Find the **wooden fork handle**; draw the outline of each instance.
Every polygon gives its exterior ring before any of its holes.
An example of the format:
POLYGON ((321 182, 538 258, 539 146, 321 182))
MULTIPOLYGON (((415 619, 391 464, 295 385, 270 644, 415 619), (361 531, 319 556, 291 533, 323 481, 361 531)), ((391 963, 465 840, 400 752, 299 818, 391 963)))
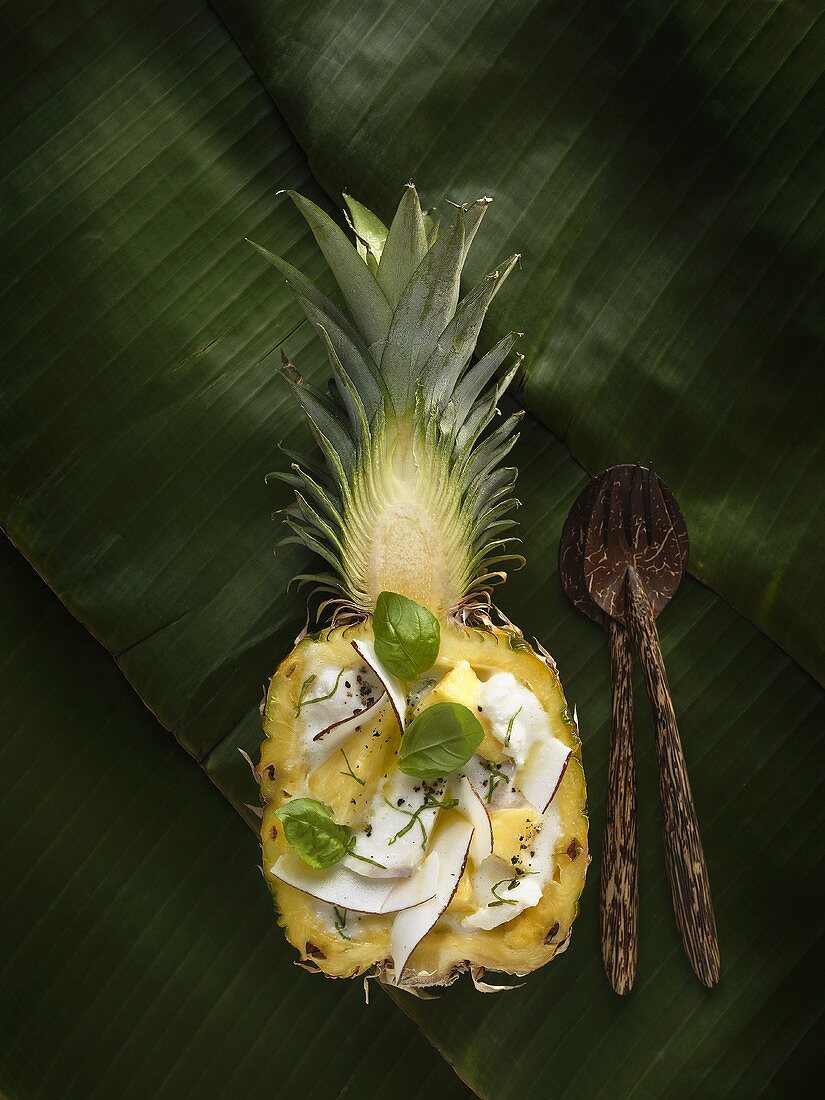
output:
POLYGON ((706 986, 711 987, 718 982, 720 965, 717 932, 709 882, 699 827, 665 670, 658 634, 649 600, 632 567, 627 572, 625 619, 641 662, 654 722, 664 834, 665 860, 677 924, 687 956, 695 973, 706 986))
POLYGON ((612 721, 601 869, 601 903, 600 907, 602 955, 606 974, 614 990, 622 996, 632 989, 636 977, 638 917, 638 852, 636 778, 633 729, 632 658, 630 639, 624 625, 610 618, 608 626, 612 681, 612 721))

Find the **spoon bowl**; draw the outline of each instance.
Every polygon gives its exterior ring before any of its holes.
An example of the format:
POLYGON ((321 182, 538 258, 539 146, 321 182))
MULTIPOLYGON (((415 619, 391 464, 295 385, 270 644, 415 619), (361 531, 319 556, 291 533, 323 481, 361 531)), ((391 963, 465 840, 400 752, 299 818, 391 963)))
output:
POLYGON ((590 506, 583 567, 585 587, 593 603, 605 613, 621 621, 625 620, 626 575, 632 570, 644 588, 654 616, 660 614, 677 589, 687 564, 689 553, 689 539, 684 518, 671 491, 653 471, 637 465, 619 465, 606 470, 595 482, 590 506))

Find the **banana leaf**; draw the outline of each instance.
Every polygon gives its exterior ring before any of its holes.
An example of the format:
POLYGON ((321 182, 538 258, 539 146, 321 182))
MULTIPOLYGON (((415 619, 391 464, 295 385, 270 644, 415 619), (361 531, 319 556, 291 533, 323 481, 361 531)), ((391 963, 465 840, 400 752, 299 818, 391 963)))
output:
POLYGON ((374 1096, 402 1081, 398 1096, 472 1095, 402 1013, 364 1005, 363 989, 313 981, 294 966, 272 922, 267 891, 257 871, 258 846, 242 822, 129 689, 107 655, 61 605, 5 539, 0 544, 0 615, 6 627, 0 647, 0 710, 2 714, 0 821, 0 1093, 11 1100, 69 1100, 302 1095, 311 1080, 313 1097, 374 1096))
MULTIPOLYGON (((271 654, 286 648, 303 621, 303 601, 269 570, 274 534, 269 512, 286 502, 264 484, 264 474, 283 460, 277 443, 293 444, 297 417, 275 375, 278 349, 287 336, 296 355, 309 337, 292 297, 244 240, 246 234, 273 240, 290 261, 318 276, 322 267, 308 239, 273 196, 282 185, 314 191, 305 159, 211 8, 200 0, 173 0, 146 15, 124 0, 105 6, 65 2, 38 21, 27 2, 11 5, 7 103, 6 212, 5 255, 18 276, 3 294, 4 388, 0 504, 4 526, 70 608, 107 647, 162 721, 199 758, 258 701, 235 674, 247 662, 259 684, 271 669, 271 654)), ((300 570, 297 555, 283 555, 291 574, 300 570)))
MULTIPOLYGON (((268 574, 273 531, 263 473, 278 436, 286 394, 260 398, 272 372, 262 361, 298 323, 298 310, 255 261, 242 237, 270 219, 274 189, 285 183, 311 190, 306 163, 214 13, 206 4, 176 0, 146 13, 129 4, 8 5, 4 14, 4 247, 15 274, 3 296, 2 519, 65 602, 121 662, 159 687, 151 705, 197 756, 204 751, 197 724, 186 722, 205 703, 214 728, 231 729, 272 662, 268 639, 274 631, 276 651, 292 637, 303 611, 268 574), (162 648, 164 623, 209 604, 217 576, 226 590, 208 628, 190 623, 188 640, 165 648, 151 676, 135 642, 162 648), (239 656, 264 652, 259 670, 236 681, 239 656), (228 387, 242 397, 233 428, 219 397, 228 387), (203 663, 196 644, 203 629, 218 644, 203 663), (266 409, 267 424, 251 430, 245 409, 266 409), (220 471, 224 462, 236 463, 237 483, 228 489, 220 471), (202 417, 219 409, 221 445, 202 417), (181 467, 166 481, 172 438, 181 467), (256 548, 243 577, 243 546, 256 548), (230 514, 235 534, 214 517, 230 514), (226 608, 247 607, 233 623, 226 608)), ((112 662, 4 542, 2 551, 0 804, 3 824, 0 863, 0 1036, 0 1091, 11 1098, 235 1096, 271 1092, 374 1095, 398 1079, 410 1095, 465 1095, 466 1088, 398 1010, 364 1009, 363 989, 325 986, 293 967, 256 867, 260 852, 251 833, 128 688, 112 662)), ((278 244, 299 264, 318 265, 306 242, 284 221, 278 244)))
MULTIPOLYGON (((242 813, 257 793, 236 748, 256 752, 260 687, 305 619, 302 600, 283 586, 308 563, 291 549, 272 560, 268 512, 288 503, 285 490, 263 485, 263 472, 285 462, 275 443, 306 448, 308 441, 274 371, 272 351, 282 345, 311 379, 323 379, 322 355, 278 281, 241 239, 251 234, 315 276, 320 269, 306 232, 273 192, 287 184, 321 197, 299 148, 218 19, 197 0, 179 0, 145 14, 128 5, 56 7, 45 21, 19 3, 8 42, 9 140, 17 153, 6 177, 7 263, 21 274, 3 296, 4 404, 0 438, 0 517, 13 540, 73 612, 103 642, 150 709, 206 769, 242 813)), ((816 1065, 814 976, 821 961, 821 801, 823 692, 789 658, 709 590, 692 580, 678 593, 661 626, 719 909, 724 978, 713 994, 696 987, 679 949, 661 869, 651 735, 639 718, 642 853, 642 951, 639 986, 628 1003, 616 1001, 600 973, 593 876, 570 952, 524 988, 493 998, 454 988, 437 1003, 403 1005, 480 1095, 720 1095, 785 1089, 816 1065)), ((531 564, 510 582, 501 602, 514 619, 554 651, 583 723, 596 858, 605 777, 608 683, 603 637, 566 604, 554 573, 560 522, 585 477, 563 444, 536 419, 528 418, 515 460, 521 465, 522 534, 531 564)), ((499 316, 522 323, 510 283, 497 300, 499 316)), ((345 68, 349 43, 343 40, 321 57, 345 68)), ((425 33, 412 11, 410 35, 425 33)), ((307 137, 313 165, 321 150, 307 137)))
POLYGON ((825 150, 821 129, 825 106, 825 21, 819 4, 637 0, 620 4, 599 0, 507 0, 481 9, 473 0, 371 3, 348 6, 279 0, 214 0, 310 159, 317 179, 335 196, 345 187, 374 209, 390 211, 400 184, 413 174, 426 199, 496 196, 469 265, 473 279, 514 250, 522 251, 526 277, 518 292, 495 303, 485 336, 492 343, 516 324, 526 332, 523 401, 592 473, 616 462, 647 460, 677 489, 692 535, 691 569, 825 683, 825 493, 823 265, 825 150))

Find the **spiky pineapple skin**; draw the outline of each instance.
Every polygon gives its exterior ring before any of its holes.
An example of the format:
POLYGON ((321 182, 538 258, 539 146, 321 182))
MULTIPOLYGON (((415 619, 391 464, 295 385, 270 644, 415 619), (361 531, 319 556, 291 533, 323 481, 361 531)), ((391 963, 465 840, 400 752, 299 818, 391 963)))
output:
MULTIPOLYGON (((384 976, 390 968, 389 918, 363 917, 357 938, 345 939, 320 918, 315 900, 276 879, 269 870, 289 850, 274 811, 301 792, 330 804, 338 821, 357 827, 362 824, 374 785, 393 766, 401 734, 389 708, 384 709, 380 722, 355 735, 347 747, 348 762, 364 781, 363 787, 342 775, 340 758, 329 760, 308 779, 296 729, 296 705, 306 669, 321 655, 332 663, 352 662, 352 641, 373 639, 370 619, 357 625, 328 630, 302 639, 277 669, 270 682, 263 710, 264 740, 258 769, 264 806, 261 830, 264 870, 284 932, 304 963, 330 977, 352 977, 371 972, 384 976)), ((549 719, 552 734, 572 749, 571 759, 554 800, 561 813, 564 831, 555 848, 557 871, 538 905, 495 929, 462 935, 438 924, 416 948, 400 983, 410 988, 448 984, 464 970, 525 975, 546 964, 567 947, 589 860, 585 786, 578 729, 566 702, 555 665, 512 629, 470 627, 443 621, 439 663, 449 666, 466 659, 476 670, 510 672, 536 694, 549 719)), ((451 905, 461 904, 458 894, 451 905)))

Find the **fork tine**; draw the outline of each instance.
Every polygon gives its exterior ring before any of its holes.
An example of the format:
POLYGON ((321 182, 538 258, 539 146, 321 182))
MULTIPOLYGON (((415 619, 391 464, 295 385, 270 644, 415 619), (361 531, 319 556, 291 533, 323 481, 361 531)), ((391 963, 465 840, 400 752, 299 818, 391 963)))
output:
MULTIPOLYGON (((617 560, 622 561, 624 556, 621 552, 617 553, 612 541, 614 537, 611 518, 616 506, 613 484, 613 470, 607 470, 598 478, 585 543, 585 561, 584 565, 585 583, 590 595, 608 615, 620 613, 623 606, 623 591, 615 585, 613 577, 617 560), (602 599, 597 598, 597 593, 602 599)), ((621 539, 621 530, 617 533, 621 539)))
POLYGON ((642 545, 643 538, 649 539, 650 533, 646 521, 646 514, 644 484, 644 471, 638 463, 633 471, 630 495, 630 521, 631 543, 634 550, 638 550, 642 545))
POLYGON ((614 469, 611 473, 607 507, 608 535, 608 545, 611 553, 626 554, 628 549, 627 531, 623 506, 623 493, 619 473, 614 469))
POLYGON ((602 474, 595 483, 593 500, 587 525, 585 539, 585 548, 587 554, 597 547, 605 545, 608 529, 609 502, 608 498, 606 477, 602 474))
POLYGON ((651 520, 651 528, 657 538, 662 539, 677 538, 672 518, 668 509, 662 492, 660 478, 651 470, 649 474, 648 494, 651 520))

